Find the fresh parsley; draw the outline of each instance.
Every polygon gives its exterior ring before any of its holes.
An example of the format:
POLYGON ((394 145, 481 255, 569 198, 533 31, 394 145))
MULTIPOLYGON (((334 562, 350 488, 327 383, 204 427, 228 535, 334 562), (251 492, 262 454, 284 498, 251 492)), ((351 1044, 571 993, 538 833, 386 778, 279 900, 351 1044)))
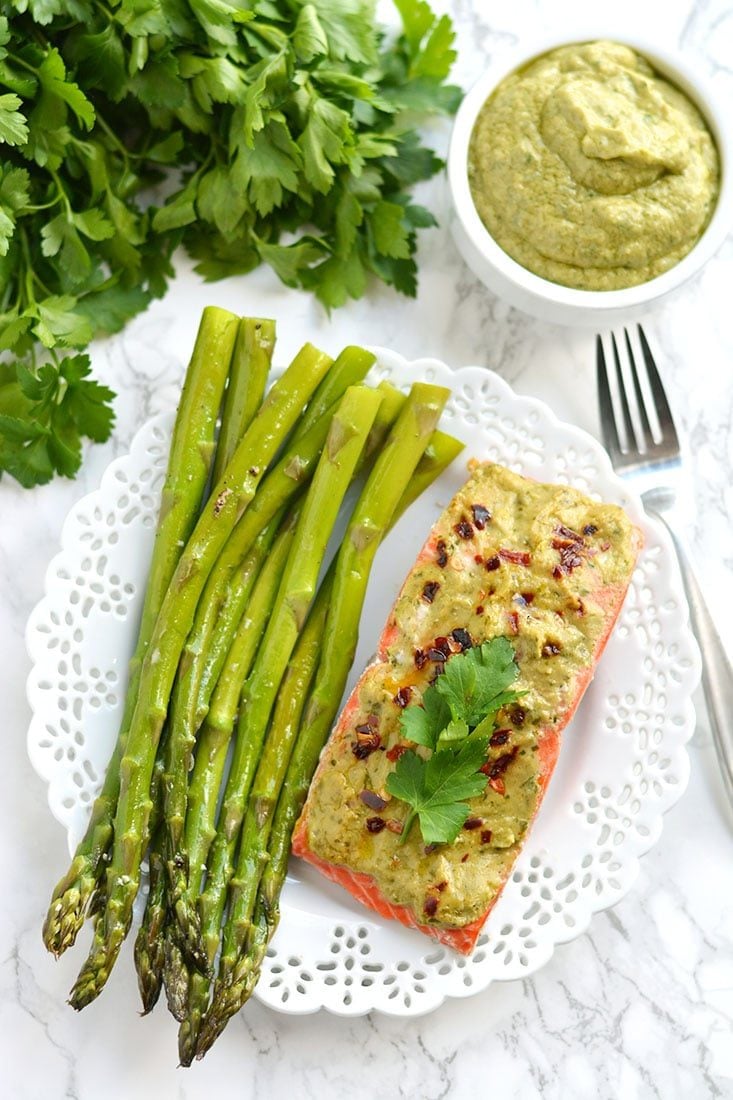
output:
POLYGON ((0 467, 12 475, 22 486, 29 487, 49 481, 56 471, 66 477, 74 477, 80 467, 82 435, 101 443, 109 437, 114 419, 110 404, 112 391, 89 378, 90 366, 88 355, 79 354, 63 358, 60 362, 47 362, 35 372, 18 362, 0 364, 0 467))
MULTIPOLYGON (((455 56, 450 18, 435 16, 426 0, 395 0, 403 31, 391 36, 375 20, 375 0, 208 0, 181 4, 180 0, 0 0, 0 348, 28 364, 35 348, 83 349, 94 336, 115 332, 167 288, 173 251, 182 243, 207 281, 246 272, 266 262, 286 285, 311 290, 328 310, 362 295, 374 276, 410 296, 417 292, 415 255, 419 231, 435 223, 429 211, 411 201, 412 186, 436 173, 442 162, 422 143, 414 127, 420 115, 454 112, 461 92, 445 82, 455 56)), ((10 441, 6 425, 0 468, 12 474, 16 467, 5 459, 10 441)), ((72 464, 51 450, 46 457, 62 473, 72 464)), ((45 479, 49 466, 38 464, 39 479, 45 479)))
POLYGON ((444 674, 424 692, 421 705, 408 706, 401 714, 401 729, 406 739, 430 751, 426 759, 411 748, 401 756, 387 781, 387 791, 411 807, 403 825, 402 842, 406 840, 416 817, 419 821, 422 837, 426 844, 454 842, 470 811, 465 800, 477 796, 484 790, 487 779, 479 770, 484 763, 498 710, 520 697, 521 693, 509 688, 519 675, 514 650, 508 638, 498 637, 454 656, 446 662, 444 674))

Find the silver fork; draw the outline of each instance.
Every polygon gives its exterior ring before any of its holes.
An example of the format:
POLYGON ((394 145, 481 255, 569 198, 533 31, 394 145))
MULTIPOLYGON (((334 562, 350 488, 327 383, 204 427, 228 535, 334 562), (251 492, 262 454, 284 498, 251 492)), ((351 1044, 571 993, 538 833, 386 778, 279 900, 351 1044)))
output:
POLYGON ((726 792, 733 807, 733 671, 690 564, 688 554, 676 528, 679 524, 679 504, 682 486, 682 466, 680 444, 664 389, 645 334, 639 324, 638 331, 640 353, 635 354, 628 331, 624 329, 623 342, 612 333, 610 340, 611 354, 607 356, 601 336, 596 339, 596 360, 601 428, 604 443, 616 472, 633 481, 647 511, 658 517, 670 531, 677 553, 690 608, 691 621, 703 658, 702 687, 726 792))

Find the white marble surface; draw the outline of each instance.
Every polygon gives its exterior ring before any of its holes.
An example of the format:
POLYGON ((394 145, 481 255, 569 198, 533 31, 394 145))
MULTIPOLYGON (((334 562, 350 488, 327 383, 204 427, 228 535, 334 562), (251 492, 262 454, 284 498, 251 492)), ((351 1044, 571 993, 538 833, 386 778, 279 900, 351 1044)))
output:
MULTIPOLYGON (((28 712, 23 686, 29 668, 22 637, 27 614, 41 595, 45 566, 57 548, 62 521, 72 501, 96 484, 111 457, 125 451, 137 426, 150 414, 174 403, 198 318, 190 307, 198 281, 182 260, 179 277, 166 298, 114 339, 95 347, 95 370, 119 392, 114 440, 89 451, 80 479, 25 493, 6 480, 0 483, 0 665, 3 671, 4 765, 0 772, 0 851, 2 968, 0 986, 0 1095, 14 1099, 127 1100, 132 1097, 191 1100, 212 1096, 337 1098, 483 1096, 521 1100, 733 1097, 733 818, 726 810, 703 709, 691 747, 692 777, 688 792, 666 819, 664 832, 632 891, 615 909, 597 916, 588 933, 557 951, 547 967, 527 981, 495 986, 471 999, 446 1004, 429 1018, 403 1021, 376 1016, 349 1022, 325 1015, 289 1019, 253 1004, 229 1028, 206 1062, 189 1071, 175 1069, 175 1028, 161 1008, 150 1020, 139 1021, 131 959, 124 957, 99 1003, 77 1016, 63 1003, 80 958, 78 951, 56 964, 43 952, 39 931, 50 886, 66 861, 65 837, 48 812, 44 790, 24 755, 28 712)), ((421 295, 410 303, 379 287, 329 320, 307 296, 284 290, 267 271, 199 290, 198 300, 279 318, 283 359, 306 337, 333 350, 345 342, 379 342, 411 356, 431 354, 453 363, 481 362, 501 373, 517 390, 544 398, 560 416, 597 433, 591 335, 535 323, 490 297, 463 266, 444 228, 423 237, 421 295)), ((697 514, 689 531, 706 588, 718 608, 721 631, 733 646, 733 316, 733 239, 678 301, 648 318, 673 403, 690 439, 697 514)), ((541 29, 595 20, 599 34, 644 27, 660 41, 678 42, 733 102, 733 5, 727 0, 616 0, 612 6, 555 0, 518 0, 501 6, 478 0, 453 0, 461 53, 456 77, 468 85, 489 58, 541 29)), ((444 181, 436 179, 423 196, 445 223, 444 181)), ((446 128, 437 126, 433 140, 444 148, 446 128)))

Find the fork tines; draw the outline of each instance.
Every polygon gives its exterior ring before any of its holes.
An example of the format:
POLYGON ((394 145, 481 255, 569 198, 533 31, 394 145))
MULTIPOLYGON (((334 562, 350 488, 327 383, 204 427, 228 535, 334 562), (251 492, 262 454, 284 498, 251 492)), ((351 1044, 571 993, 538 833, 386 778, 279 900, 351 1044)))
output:
POLYGON ((603 440, 615 467, 621 467, 662 460, 675 456, 679 450, 677 435, 668 401, 648 342, 641 325, 637 325, 641 355, 634 352, 628 330, 624 328, 623 348, 626 357, 623 363, 615 333, 610 335, 611 356, 607 357, 601 335, 596 338, 596 367, 603 440))

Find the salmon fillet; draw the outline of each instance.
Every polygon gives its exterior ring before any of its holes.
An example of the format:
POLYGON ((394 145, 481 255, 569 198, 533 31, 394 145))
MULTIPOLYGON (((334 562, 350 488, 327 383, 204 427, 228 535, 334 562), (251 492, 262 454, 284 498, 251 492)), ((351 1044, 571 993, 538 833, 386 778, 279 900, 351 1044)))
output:
POLYGON ((562 732, 576 710, 619 614, 643 538, 618 506, 600 504, 568 486, 537 483, 492 463, 473 463, 471 476, 434 526, 395 603, 378 644, 376 659, 361 675, 325 747, 293 838, 293 851, 372 910, 414 928, 463 953, 470 953, 513 867, 556 764, 562 732), (470 801, 470 816, 454 843, 425 846, 416 824, 403 844, 400 833, 409 807, 386 792, 387 778, 407 745, 399 721, 404 706, 418 704, 424 691, 457 652, 500 636, 511 639, 520 675, 513 687, 525 694, 500 712, 487 760, 485 793, 470 801))

